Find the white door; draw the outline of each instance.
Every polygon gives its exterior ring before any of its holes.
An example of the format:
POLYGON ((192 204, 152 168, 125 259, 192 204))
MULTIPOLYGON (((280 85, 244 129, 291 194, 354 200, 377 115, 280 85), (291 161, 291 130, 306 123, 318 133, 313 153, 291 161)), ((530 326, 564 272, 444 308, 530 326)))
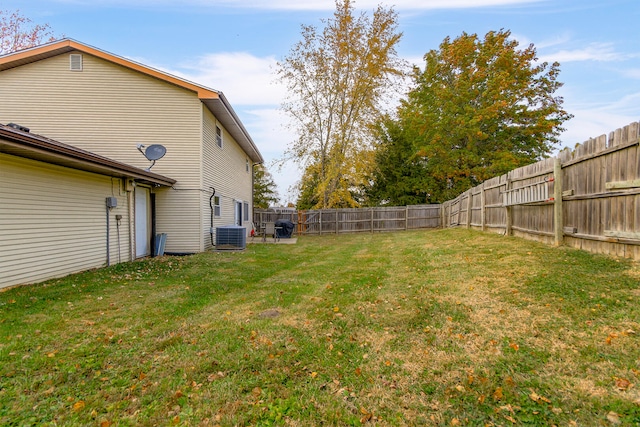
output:
POLYGON ((150 200, 150 190, 144 187, 136 186, 135 189, 135 233, 136 257, 142 257, 151 255, 150 240, 151 242, 151 223, 150 200))
POLYGON ((235 209, 234 207, 235 215, 235 225, 240 226, 242 225, 242 202, 240 201, 235 201, 235 209))

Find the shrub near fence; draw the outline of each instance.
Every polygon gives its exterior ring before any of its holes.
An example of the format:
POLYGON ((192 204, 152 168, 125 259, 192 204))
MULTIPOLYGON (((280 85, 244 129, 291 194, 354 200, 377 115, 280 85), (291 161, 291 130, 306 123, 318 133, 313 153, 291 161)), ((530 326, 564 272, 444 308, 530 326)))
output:
POLYGON ((285 210, 254 210, 254 224, 261 224, 267 222, 274 222, 280 219, 288 220, 296 224, 296 233, 301 234, 327 234, 394 231, 427 228, 437 228, 441 226, 441 205, 413 205, 415 206, 338 209, 308 210, 299 211, 285 210))
POLYGON ((573 150, 565 149, 554 158, 550 158, 515 170, 487 181, 480 185, 443 204, 443 227, 462 226, 524 237, 558 245, 563 244, 596 253, 601 253, 640 259, 640 154, 639 123, 634 123, 610 133, 608 138, 603 135, 580 144, 573 150))

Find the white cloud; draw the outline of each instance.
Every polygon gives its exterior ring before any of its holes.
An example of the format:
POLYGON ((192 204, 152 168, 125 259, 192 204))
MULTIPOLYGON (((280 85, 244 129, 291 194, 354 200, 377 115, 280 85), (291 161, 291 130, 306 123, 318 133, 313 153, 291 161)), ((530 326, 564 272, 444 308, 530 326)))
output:
POLYGON ((612 43, 591 43, 583 47, 577 49, 567 50, 562 50, 552 53, 546 55, 542 55, 539 59, 541 61, 552 62, 557 61, 561 63, 581 61, 599 61, 604 62, 615 61, 625 59, 625 55, 616 52, 612 43))
POLYGON ((295 136, 290 130, 285 127, 288 118, 283 111, 275 108, 255 108, 242 111, 238 110, 244 124, 256 143, 265 160, 265 165, 273 177, 278 187, 281 203, 295 202, 295 196, 287 190, 295 184, 301 174, 296 165, 291 162, 286 162, 279 168, 275 163, 282 159, 289 143, 294 140, 295 136))
POLYGON ((616 128, 623 127, 633 122, 639 121, 637 105, 640 101, 640 92, 636 92, 625 96, 614 102, 599 104, 588 103, 571 105, 565 105, 565 109, 575 115, 574 118, 565 123, 566 130, 561 137, 564 147, 574 148, 576 143, 582 143, 586 141, 590 138, 595 138, 603 134, 607 135, 616 128))
POLYGON ((204 55, 194 62, 182 65, 182 75, 190 80, 223 92, 233 105, 280 105, 284 95, 284 86, 276 84, 274 71, 277 62, 274 56, 264 57, 258 57, 245 52, 229 52, 227 53, 215 53, 204 55))
POLYGON ((285 127, 288 118, 282 110, 274 108, 266 108, 250 109, 241 111, 243 123, 251 133, 253 139, 260 144, 260 149, 267 162, 277 159, 282 158, 286 149, 289 144, 296 136, 285 127))
POLYGON ((640 68, 635 68, 633 69, 623 70, 622 72, 626 77, 634 79, 640 79, 640 68))

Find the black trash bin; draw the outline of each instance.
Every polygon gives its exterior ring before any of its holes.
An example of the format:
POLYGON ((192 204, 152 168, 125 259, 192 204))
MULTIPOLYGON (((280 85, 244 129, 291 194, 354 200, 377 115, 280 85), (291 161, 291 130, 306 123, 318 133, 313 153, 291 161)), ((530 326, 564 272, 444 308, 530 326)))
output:
POLYGON ((294 223, 289 220, 280 219, 275 221, 276 232, 277 238, 291 238, 294 230, 294 223))

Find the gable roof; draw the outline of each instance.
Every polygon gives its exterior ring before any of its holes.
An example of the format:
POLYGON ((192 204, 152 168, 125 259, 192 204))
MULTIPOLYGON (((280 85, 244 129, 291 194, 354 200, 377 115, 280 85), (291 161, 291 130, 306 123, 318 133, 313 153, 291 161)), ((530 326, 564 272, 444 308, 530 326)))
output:
POLYGON ((200 100, 216 117, 247 154, 254 163, 263 163, 264 159, 247 131, 223 93, 172 75, 125 58, 107 52, 71 39, 67 38, 0 56, 0 72, 8 69, 17 67, 62 54, 74 51, 79 51, 161 80, 193 92, 197 95, 200 100))
POLYGON ((92 153, 55 140, 31 133, 27 131, 0 124, 0 153, 4 153, 57 165, 119 178, 132 178, 141 183, 159 186, 171 186, 176 183, 176 180, 92 153))

